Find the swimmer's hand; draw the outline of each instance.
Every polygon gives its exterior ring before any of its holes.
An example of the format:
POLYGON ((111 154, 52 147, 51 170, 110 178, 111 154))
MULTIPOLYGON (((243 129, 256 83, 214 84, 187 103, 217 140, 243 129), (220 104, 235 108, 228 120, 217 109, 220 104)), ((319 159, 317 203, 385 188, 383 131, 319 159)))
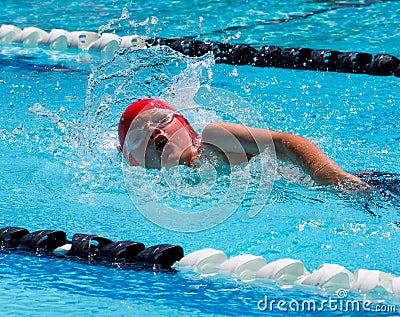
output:
POLYGON ((328 164, 319 170, 314 176, 316 178, 319 180, 319 185, 332 185, 336 187, 341 191, 358 193, 356 192, 362 192, 371 188, 371 186, 364 182, 356 176, 346 172, 339 168, 335 163, 330 163, 332 164, 328 164))
POLYGON ((356 176, 349 173, 344 172, 343 171, 339 177, 339 182, 335 185, 337 186, 339 190, 343 190, 349 192, 361 193, 372 188, 371 187, 370 185, 364 182, 356 176))

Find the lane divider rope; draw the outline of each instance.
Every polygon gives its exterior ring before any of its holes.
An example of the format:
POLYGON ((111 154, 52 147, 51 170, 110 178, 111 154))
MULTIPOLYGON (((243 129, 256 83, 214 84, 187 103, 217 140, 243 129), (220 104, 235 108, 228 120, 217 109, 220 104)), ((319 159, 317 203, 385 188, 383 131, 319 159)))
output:
POLYGON ((316 50, 308 48, 287 48, 283 49, 277 46, 263 46, 259 50, 247 44, 240 44, 232 45, 228 43, 216 42, 205 42, 187 37, 179 38, 150 38, 146 36, 134 35, 120 37, 112 33, 103 33, 100 37, 96 32, 82 31, 69 32, 62 29, 52 29, 49 33, 37 27, 27 27, 21 30, 18 26, 3 24, 0 28, 0 44, 7 44, 18 43, 26 47, 47 46, 54 50, 65 50, 69 48, 98 52, 105 55, 111 55, 120 48, 143 49, 153 45, 165 45, 185 55, 192 57, 198 57, 210 52, 214 55, 216 62, 237 65, 251 65, 257 67, 271 67, 304 70, 325 71, 365 74, 379 76, 388 76, 392 75, 400 77, 400 59, 390 54, 378 54, 374 56, 368 53, 360 52, 342 52, 337 50, 323 49, 316 50))
POLYGON ((54 256, 81 261, 101 263, 128 269, 150 268, 154 270, 164 270, 177 271, 183 273, 194 272, 205 278, 217 277, 222 278, 231 278, 245 283, 258 282, 273 282, 282 288, 298 288, 304 290, 311 287, 329 293, 333 293, 343 290, 358 293, 367 293, 379 296, 400 296, 400 278, 378 270, 357 269, 354 274, 341 265, 324 263, 311 273, 306 269, 303 263, 299 260, 287 258, 279 259, 269 263, 263 257, 250 254, 243 254, 228 258, 223 251, 210 248, 201 249, 184 256, 183 247, 169 244, 163 244, 147 247, 141 243, 129 240, 113 242, 109 239, 89 234, 74 234, 71 241, 67 240, 66 233, 58 230, 41 230, 30 233, 26 228, 10 227, 0 228, 0 250, 4 252, 19 251, 32 252, 49 256, 54 256))

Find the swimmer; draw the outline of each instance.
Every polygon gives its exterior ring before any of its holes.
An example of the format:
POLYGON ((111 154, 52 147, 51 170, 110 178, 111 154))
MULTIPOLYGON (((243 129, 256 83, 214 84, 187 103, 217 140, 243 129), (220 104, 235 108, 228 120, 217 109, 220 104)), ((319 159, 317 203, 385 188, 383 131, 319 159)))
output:
POLYGON ((216 122, 208 124, 199 135, 190 124, 178 111, 162 101, 154 99, 145 99, 133 103, 125 110, 120 119, 118 131, 120 144, 124 157, 128 160, 130 165, 159 169, 163 167, 168 168, 178 165, 185 165, 191 167, 196 167, 198 163, 198 157, 205 153, 215 158, 223 165, 233 165, 247 162, 250 158, 267 150, 275 150, 277 159, 283 162, 289 161, 300 167, 319 185, 334 185, 342 188, 360 190, 370 186, 362 181, 358 177, 344 171, 311 141, 298 135, 252 127, 226 122, 216 122))

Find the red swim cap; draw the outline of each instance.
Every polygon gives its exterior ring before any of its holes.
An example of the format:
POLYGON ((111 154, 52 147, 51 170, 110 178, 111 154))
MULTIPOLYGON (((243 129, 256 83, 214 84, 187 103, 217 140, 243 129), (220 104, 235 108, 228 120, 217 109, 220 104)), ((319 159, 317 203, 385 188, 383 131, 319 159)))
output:
MULTIPOLYGON (((161 109, 167 109, 176 112, 178 111, 161 100, 151 99, 144 99, 133 103, 128 107, 126 109, 120 118, 118 132, 120 144, 122 149, 124 148, 124 144, 127 133, 133 120, 143 111, 151 110, 156 108, 161 109)), ((199 136, 197 132, 193 129, 187 119, 178 113, 177 112, 176 120, 180 121, 189 134, 194 145, 199 136)))

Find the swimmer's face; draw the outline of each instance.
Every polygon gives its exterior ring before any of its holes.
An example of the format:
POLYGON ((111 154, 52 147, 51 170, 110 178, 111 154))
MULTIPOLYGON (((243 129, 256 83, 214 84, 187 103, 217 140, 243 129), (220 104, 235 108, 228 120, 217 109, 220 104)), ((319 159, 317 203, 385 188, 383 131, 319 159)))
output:
POLYGON ((195 150, 190 136, 182 123, 176 119, 178 115, 171 111, 162 109, 153 109, 142 112, 134 119, 126 136, 125 151, 125 155, 130 158, 132 157, 140 166, 147 168, 155 168, 159 169, 162 167, 169 168, 180 164, 189 165, 195 150))

